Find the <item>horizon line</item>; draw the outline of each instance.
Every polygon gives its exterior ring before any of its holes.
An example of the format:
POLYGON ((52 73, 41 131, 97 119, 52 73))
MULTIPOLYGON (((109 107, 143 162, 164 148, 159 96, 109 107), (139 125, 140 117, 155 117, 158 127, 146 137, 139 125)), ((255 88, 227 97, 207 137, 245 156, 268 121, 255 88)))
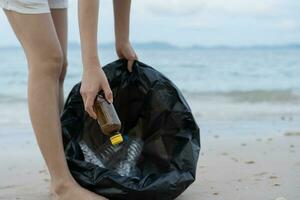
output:
MULTIPOLYGON (((224 48, 233 49, 238 49, 265 48, 300 48, 300 42, 295 42, 279 44, 255 44, 251 45, 247 44, 241 45, 216 44, 208 45, 195 44, 183 46, 176 45, 168 42, 158 41, 151 41, 147 42, 132 42, 133 47, 138 48, 162 48, 169 49, 167 48, 178 49, 220 49, 224 48)), ((105 42, 101 43, 98 43, 97 47, 106 48, 114 46, 114 42, 105 42)), ((80 43, 76 41, 70 41, 69 43, 68 41, 68 46, 72 48, 76 47, 80 47, 80 43)), ((13 48, 19 48, 22 46, 20 45, 5 45, 1 46, 0 44, 0 49, 13 48)))

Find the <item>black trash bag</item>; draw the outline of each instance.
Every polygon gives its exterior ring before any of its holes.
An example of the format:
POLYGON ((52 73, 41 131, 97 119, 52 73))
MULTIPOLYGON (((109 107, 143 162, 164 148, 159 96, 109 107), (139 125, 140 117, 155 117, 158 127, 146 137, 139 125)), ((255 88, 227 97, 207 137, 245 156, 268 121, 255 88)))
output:
POLYGON ((66 101, 61 118, 63 139, 66 156, 69 168, 73 176, 80 185, 94 192, 113 200, 133 199, 153 200, 157 199, 162 200, 174 199, 184 191, 195 179, 197 162, 200 149, 200 136, 199 129, 188 105, 182 94, 172 82, 159 72, 142 62, 136 61, 133 66, 133 72, 129 73, 127 69, 127 60, 120 59, 103 67, 109 81, 114 97, 114 105, 122 123, 122 132, 125 136, 130 130, 135 129, 141 132, 143 136, 144 146, 136 167, 141 171, 141 178, 120 176, 115 172, 111 170, 99 167, 91 163, 84 161, 84 156, 78 142, 83 139, 92 149, 98 147, 109 139, 102 134, 99 126, 96 120, 90 118, 84 110, 83 100, 80 94, 80 83, 76 84, 71 91, 66 101))

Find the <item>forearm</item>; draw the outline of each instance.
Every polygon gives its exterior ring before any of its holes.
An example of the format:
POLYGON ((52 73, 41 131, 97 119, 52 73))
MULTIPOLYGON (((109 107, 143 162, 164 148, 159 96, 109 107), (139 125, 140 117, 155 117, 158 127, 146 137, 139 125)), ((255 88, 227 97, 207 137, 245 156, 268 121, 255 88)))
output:
POLYGON ((115 34, 116 44, 120 44, 125 43, 129 41, 129 36, 130 16, 130 12, 131 0, 115 0, 113 2, 114 6, 114 10, 115 30, 115 34))
POLYGON ((98 55, 97 40, 98 24, 99 2, 99 0, 79 0, 78 3, 78 9, 79 23, 80 35, 81 45, 82 59, 84 68, 92 67, 96 67, 100 66, 98 55))

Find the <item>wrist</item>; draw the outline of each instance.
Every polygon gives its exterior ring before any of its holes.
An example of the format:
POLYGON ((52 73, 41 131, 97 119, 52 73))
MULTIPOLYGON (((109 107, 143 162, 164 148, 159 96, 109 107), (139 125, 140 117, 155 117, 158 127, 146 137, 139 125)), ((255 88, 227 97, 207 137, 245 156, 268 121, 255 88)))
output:
POLYGON ((116 47, 122 47, 127 45, 130 44, 129 39, 116 39, 116 45, 115 43, 116 47))
POLYGON ((91 56, 83 58, 83 68, 86 69, 95 68, 99 68, 99 66, 101 66, 98 56, 91 56))
POLYGON ((102 67, 99 65, 87 65, 83 67, 83 74, 95 73, 99 71, 100 70, 102 70, 102 67))

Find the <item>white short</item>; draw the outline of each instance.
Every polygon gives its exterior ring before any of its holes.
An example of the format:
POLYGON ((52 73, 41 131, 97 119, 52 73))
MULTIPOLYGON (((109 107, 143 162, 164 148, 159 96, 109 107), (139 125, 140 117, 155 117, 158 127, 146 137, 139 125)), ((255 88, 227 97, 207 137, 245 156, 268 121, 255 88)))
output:
POLYGON ((28 14, 33 14, 50 13, 50 9, 58 9, 67 8, 68 6, 68 0, 0 0, 0 6, 4 9, 14 11, 19 13, 28 14))

